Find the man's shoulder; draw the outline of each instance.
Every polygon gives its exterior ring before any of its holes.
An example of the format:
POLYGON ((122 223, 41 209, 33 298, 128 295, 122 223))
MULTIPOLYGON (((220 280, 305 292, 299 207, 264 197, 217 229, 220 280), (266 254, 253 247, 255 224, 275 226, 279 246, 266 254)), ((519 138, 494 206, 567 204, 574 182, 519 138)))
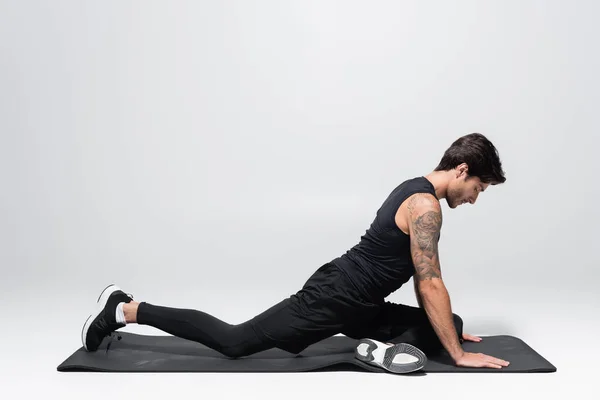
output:
POLYGON ((415 213, 432 212, 437 212, 441 214, 441 205, 439 201, 436 196, 428 192, 415 192, 409 196, 406 200, 407 207, 407 211, 411 214, 415 213))

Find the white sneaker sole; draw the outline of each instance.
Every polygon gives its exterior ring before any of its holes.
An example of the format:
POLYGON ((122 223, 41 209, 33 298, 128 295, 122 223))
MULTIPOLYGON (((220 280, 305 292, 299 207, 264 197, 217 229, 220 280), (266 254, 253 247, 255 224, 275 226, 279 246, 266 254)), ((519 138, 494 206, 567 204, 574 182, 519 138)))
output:
POLYGON ((87 318, 83 326, 81 334, 81 338, 83 346, 86 351, 88 350, 87 348, 85 339, 88 331, 91 324, 99 314, 104 308, 108 299, 112 293, 118 290, 122 290, 118 286, 111 284, 103 290, 98 298, 95 311, 87 318))
POLYGON ((355 358, 366 363, 380 367, 394 373, 410 373, 422 369, 427 361, 426 355, 418 348, 409 344, 403 343, 392 345, 387 344, 371 339, 361 339, 355 349, 355 358))

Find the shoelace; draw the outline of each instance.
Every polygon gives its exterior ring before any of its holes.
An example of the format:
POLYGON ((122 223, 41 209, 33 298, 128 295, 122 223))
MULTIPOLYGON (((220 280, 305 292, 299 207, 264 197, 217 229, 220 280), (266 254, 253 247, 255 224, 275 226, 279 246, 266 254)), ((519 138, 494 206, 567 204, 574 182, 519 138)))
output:
MULTIPOLYGON (((107 335, 105 335, 110 337, 110 339, 107 345, 107 347, 105 353, 106 354, 107 354, 113 341, 116 335, 118 341, 119 341, 123 338, 122 337, 118 332, 114 331, 107 335)), ((133 295, 128 293, 127 296, 128 296, 132 299, 133 299, 133 295)))

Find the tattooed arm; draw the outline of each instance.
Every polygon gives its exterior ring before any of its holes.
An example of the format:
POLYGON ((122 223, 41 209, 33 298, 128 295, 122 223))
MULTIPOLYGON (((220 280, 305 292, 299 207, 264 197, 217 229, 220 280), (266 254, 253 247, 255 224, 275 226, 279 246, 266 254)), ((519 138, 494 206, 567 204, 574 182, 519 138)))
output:
POLYGON ((425 310, 432 326, 444 347, 455 361, 459 360, 464 354, 454 324, 449 295, 443 282, 440 267, 438 252, 438 241, 442 223, 442 216, 439 202, 432 194, 418 193, 409 198, 407 205, 411 252, 416 272, 414 276, 415 289, 420 295, 420 303, 425 310))

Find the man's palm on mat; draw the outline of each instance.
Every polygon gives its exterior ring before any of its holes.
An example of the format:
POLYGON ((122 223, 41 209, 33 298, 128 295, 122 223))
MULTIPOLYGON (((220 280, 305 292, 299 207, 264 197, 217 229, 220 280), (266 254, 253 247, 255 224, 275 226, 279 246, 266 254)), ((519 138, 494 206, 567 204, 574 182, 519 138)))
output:
MULTIPOLYGON (((497 369, 508 366, 510 363, 507 361, 500 359, 481 353, 474 353, 464 352, 462 356, 455 361, 457 366, 466 367, 478 367, 497 368, 497 369)), ((479 337, 463 333, 462 337, 464 341, 480 342, 482 339, 479 337)))
MULTIPOLYGON (((462 356, 455 361, 456 365, 462 367, 489 368, 494 368, 499 369, 507 366, 510 364, 508 361, 497 358, 481 353, 476 353, 464 352, 462 356)), ((466 341, 477 342, 481 342, 482 338, 470 334, 462 333, 462 339, 466 341)), ((393 345, 393 343, 389 343, 387 344, 393 345)))

